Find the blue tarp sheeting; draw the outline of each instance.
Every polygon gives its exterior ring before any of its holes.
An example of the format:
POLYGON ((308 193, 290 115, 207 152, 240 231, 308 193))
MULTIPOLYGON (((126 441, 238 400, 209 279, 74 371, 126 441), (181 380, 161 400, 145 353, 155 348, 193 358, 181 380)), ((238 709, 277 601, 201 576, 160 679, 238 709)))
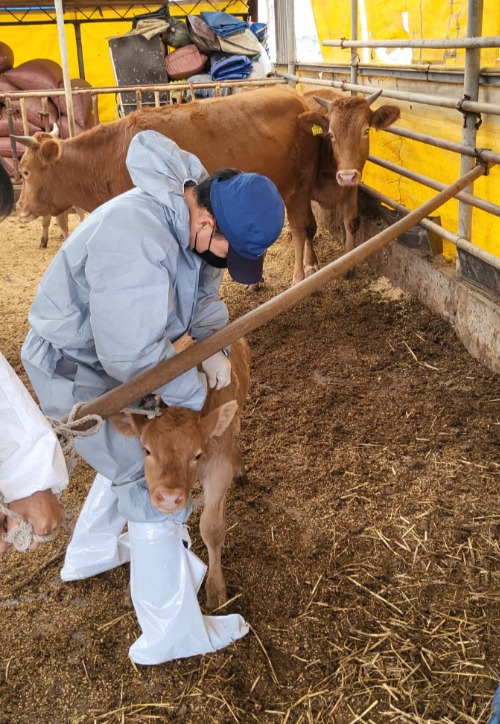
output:
POLYGON ((229 79, 242 79, 248 77, 252 70, 252 63, 247 56, 218 53, 213 53, 210 58, 211 64, 211 76, 213 81, 229 79))
POLYGON ((248 23, 228 13, 211 11, 205 11, 200 13, 200 16, 217 36, 225 38, 249 28, 248 23))

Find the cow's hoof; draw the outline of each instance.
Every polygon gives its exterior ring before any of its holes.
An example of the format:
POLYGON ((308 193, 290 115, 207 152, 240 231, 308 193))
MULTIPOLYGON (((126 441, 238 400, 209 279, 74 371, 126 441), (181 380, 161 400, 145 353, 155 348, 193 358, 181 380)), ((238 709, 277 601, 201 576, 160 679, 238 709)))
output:
POLYGON ((258 283, 254 284, 246 285, 245 290, 250 293, 254 293, 260 291, 261 285, 260 287, 260 283, 258 283))
POLYGON ((215 611, 221 608, 226 604, 227 600, 227 594, 225 588, 217 590, 215 587, 209 590, 209 586, 207 585, 206 589, 206 593, 207 611, 215 611))
POLYGON ((319 266, 309 266, 305 268, 305 276, 306 278, 311 276, 318 271, 319 271, 319 266))
POLYGON ((243 474, 236 475, 233 479, 233 483, 235 487, 243 487, 247 485, 248 481, 248 479, 246 473, 241 473, 243 474))

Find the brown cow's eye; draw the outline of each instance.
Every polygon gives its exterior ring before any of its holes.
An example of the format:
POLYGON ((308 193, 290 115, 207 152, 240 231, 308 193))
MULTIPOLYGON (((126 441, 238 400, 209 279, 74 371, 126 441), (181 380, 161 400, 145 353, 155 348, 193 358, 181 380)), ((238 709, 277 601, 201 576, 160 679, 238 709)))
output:
POLYGON ((196 453, 195 458, 196 461, 200 459, 202 456, 202 451, 200 451, 196 453))
POLYGON ((147 456, 151 455, 151 453, 149 449, 145 447, 143 447, 144 455, 147 456))

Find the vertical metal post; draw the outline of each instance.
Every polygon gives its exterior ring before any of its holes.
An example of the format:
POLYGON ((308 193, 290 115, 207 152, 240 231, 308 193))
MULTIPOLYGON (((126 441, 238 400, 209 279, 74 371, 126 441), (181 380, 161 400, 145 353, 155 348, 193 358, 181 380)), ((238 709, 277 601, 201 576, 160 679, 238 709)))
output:
MULTIPOLYGON (((480 48, 467 48, 465 52, 464 98, 468 100, 477 101, 479 92, 480 48)), ((468 0, 467 37, 480 37, 482 32, 483 0, 468 0)), ((459 202, 458 233, 464 239, 471 240, 472 228, 472 207, 465 203, 459 202)), ((478 116, 473 113, 466 113, 464 117, 464 124, 462 132, 462 144, 475 148, 478 116)), ((461 156, 460 175, 466 174, 474 165, 474 159, 467 156, 461 156)), ((465 190, 470 193, 474 192, 472 184, 465 190)), ((457 269, 459 272, 459 263, 457 255, 457 269)))
MULTIPOLYGON (((351 40, 358 40, 358 35, 357 31, 358 27, 358 0, 351 0, 351 40)), ((356 48, 351 48, 351 58, 350 81, 353 85, 357 83, 358 73, 359 57, 356 48)), ((351 96, 356 96, 357 92, 355 91, 351 91, 351 96)))
POLYGON ((74 21, 74 25, 76 45, 77 51, 79 74, 79 78, 85 79, 85 74, 84 59, 82 47, 81 28, 81 23, 78 21, 74 21))
POLYGON ((76 135, 75 130, 75 125, 73 103, 73 97, 71 91, 71 84, 70 80, 68 56, 65 33, 64 16, 64 10, 62 0, 54 0, 56 12, 57 23, 62 70, 63 70, 63 78, 68 119, 69 134, 71 138, 76 135))
MULTIPOLYGON (((295 26, 294 4, 294 0, 286 0, 287 31, 287 49, 288 73, 294 75, 295 75, 296 63, 296 49, 295 26)), ((289 81, 290 85, 295 88, 295 82, 289 81)))

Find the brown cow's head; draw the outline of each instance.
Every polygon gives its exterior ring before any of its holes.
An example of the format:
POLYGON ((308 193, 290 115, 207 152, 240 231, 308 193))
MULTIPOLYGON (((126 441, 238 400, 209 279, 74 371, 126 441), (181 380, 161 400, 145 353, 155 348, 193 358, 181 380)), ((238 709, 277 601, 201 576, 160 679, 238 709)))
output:
POLYGON ((237 402, 233 399, 202 417, 200 413, 181 407, 166 407, 161 416, 153 419, 128 412, 122 412, 110 417, 110 422, 119 432, 127 437, 139 437, 144 449, 144 464, 146 480, 153 505, 165 513, 171 513, 185 506, 190 492, 199 476, 199 470, 211 440, 221 436, 232 422, 237 409, 237 402))
POLYGON ((32 137, 14 137, 27 148, 20 161, 20 169, 23 186, 16 207, 18 216, 24 220, 31 221, 41 216, 49 215, 56 216, 63 212, 65 208, 59 208, 51 198, 50 189, 55 183, 54 166, 61 155, 61 142, 54 133, 38 132, 32 137))
POLYGON ((311 110, 299 116, 299 123, 302 129, 310 133, 317 134, 330 139, 331 145, 337 168, 336 181, 341 186, 356 186, 360 183, 362 171, 369 153, 369 128, 385 129, 400 117, 399 107, 385 104, 373 112, 369 105, 380 95, 382 90, 367 98, 355 97, 346 98, 329 89, 304 93, 304 99, 311 110))

